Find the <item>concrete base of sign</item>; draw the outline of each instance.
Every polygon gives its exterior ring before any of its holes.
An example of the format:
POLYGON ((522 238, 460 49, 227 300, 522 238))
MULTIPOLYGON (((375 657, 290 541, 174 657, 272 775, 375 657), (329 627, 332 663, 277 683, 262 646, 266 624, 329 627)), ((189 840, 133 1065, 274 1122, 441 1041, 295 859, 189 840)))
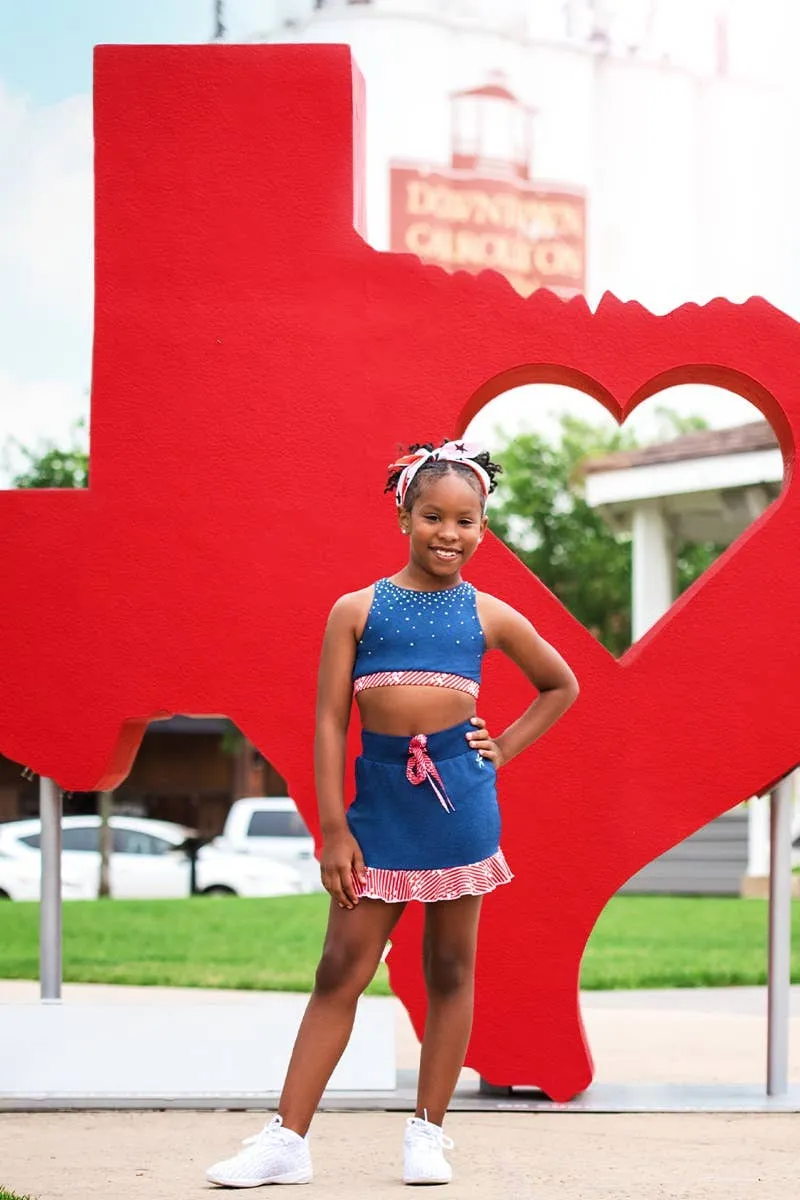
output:
MULTIPOLYGON (((118 1107, 205 1106, 212 1096, 217 1107, 240 1107, 243 1096, 247 1107, 279 1092, 307 997, 270 995, 268 1004, 127 1005, 36 1003, 0 1005, 0 1108, 109 1106, 118 1107)), ((336 1093, 392 1092, 396 1085, 395 1006, 390 999, 364 998, 360 1003, 352 1039, 330 1082, 336 1093)))
MULTIPOLYGON (((596 1084, 567 1104, 554 1103, 535 1090, 515 1089, 499 1094, 486 1094, 473 1081, 459 1084, 449 1109, 453 1112, 555 1112, 569 1114, 657 1113, 800 1113, 800 1085, 791 1085, 786 1095, 769 1097, 761 1085, 686 1084, 596 1084)), ((274 1111, 279 1093, 258 1091, 234 1093, 196 1092, 124 1092, 118 1089, 104 1093, 67 1090, 40 1095, 31 1093, 11 1095, 5 1088, 0 1093, 0 1111, 207 1109, 274 1111)), ((393 1090, 326 1091, 320 1105, 320 1112, 373 1112, 377 1111, 414 1112, 417 1077, 416 1071, 400 1071, 393 1090)))

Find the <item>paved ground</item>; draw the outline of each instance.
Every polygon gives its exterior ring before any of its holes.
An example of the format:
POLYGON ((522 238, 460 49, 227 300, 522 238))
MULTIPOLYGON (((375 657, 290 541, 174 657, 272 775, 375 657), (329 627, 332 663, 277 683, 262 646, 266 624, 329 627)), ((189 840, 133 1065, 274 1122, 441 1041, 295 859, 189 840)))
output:
MULTIPOLYGON (((457 1199, 481 1196, 487 1200, 721 1200, 791 1200, 800 1193, 800 1118, 792 1115, 598 1114, 578 1113, 457 1112, 448 1119, 448 1131, 456 1140, 456 1180, 447 1193, 457 1199)), ((106 1113, 0 1114, 0 1183, 43 1200, 208 1200, 216 1190, 203 1184, 203 1168, 260 1127, 262 1117, 251 1113, 198 1112, 106 1113)), ((765 1056, 764 991, 759 989, 588 994, 584 999, 585 1020, 596 1061, 598 1083, 763 1083, 765 1056)), ((314 1124, 313 1143, 317 1179, 310 1193, 350 1200, 402 1196, 398 1170, 403 1114, 402 1113, 321 1114, 314 1124)), ((99 989, 75 984, 64 993, 67 1002, 95 999, 152 1002, 166 997, 160 989, 99 989)), ((416 1066, 417 1044, 402 1010, 397 1006, 398 1067, 407 1070, 416 1066)), ((800 1080, 800 989, 793 989, 790 1077, 800 1080)), ((35 997, 35 985, 0 983, 0 1001, 35 997)), ((220 1001, 254 1001, 253 995, 218 992, 220 1001)), ((209 999, 208 994, 192 990, 183 995, 187 1004, 209 999)))
MULTIPOLYGON (((616 1116, 455 1113, 447 1125, 456 1142, 454 1183, 446 1194, 457 1200, 480 1196, 484 1200, 785 1200, 797 1197, 800 1168, 796 1118, 783 1116, 616 1116)), ((3 1183, 43 1200, 206 1200, 219 1191, 203 1183, 203 1166, 228 1153, 238 1140, 258 1128, 251 1113, 164 1113, 0 1115, 3 1183)), ((404 1119, 396 1114, 321 1114, 314 1126, 313 1149, 317 1177, 309 1192, 333 1200, 385 1200, 405 1194, 399 1182, 399 1147, 404 1119)))

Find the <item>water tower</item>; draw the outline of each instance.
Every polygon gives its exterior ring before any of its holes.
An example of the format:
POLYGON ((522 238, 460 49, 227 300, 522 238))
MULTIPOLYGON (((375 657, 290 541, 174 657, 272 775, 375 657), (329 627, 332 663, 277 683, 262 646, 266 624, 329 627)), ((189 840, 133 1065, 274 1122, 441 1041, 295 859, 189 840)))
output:
POLYGON ((486 84, 454 93, 451 98, 452 136, 452 167, 471 171, 507 174, 528 181, 531 171, 533 110, 526 107, 509 88, 502 72, 492 72, 486 84))

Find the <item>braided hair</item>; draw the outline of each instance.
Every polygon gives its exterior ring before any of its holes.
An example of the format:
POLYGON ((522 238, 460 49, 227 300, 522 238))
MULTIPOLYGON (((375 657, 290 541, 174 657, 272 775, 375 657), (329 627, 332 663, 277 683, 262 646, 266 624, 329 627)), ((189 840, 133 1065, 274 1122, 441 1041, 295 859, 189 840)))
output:
MULTIPOLYGON (((428 481, 442 477, 450 472, 460 475, 480 496, 482 504, 484 499, 480 484, 474 471, 463 463, 447 459, 430 459, 422 464, 409 485, 405 497, 403 506, 406 511, 410 512, 424 484, 428 481)), ((489 479, 489 493, 493 492, 497 485, 497 477, 503 470, 502 466, 491 460, 489 451, 484 450, 473 456, 472 460, 483 469, 489 479)), ((383 493, 396 491, 404 467, 398 464, 391 469, 383 493)), ((411 444, 406 450, 400 450, 404 454, 413 454, 418 451, 423 450, 431 452, 436 448, 432 442, 411 444)), ((448 439, 444 439, 440 445, 445 445, 448 439)))

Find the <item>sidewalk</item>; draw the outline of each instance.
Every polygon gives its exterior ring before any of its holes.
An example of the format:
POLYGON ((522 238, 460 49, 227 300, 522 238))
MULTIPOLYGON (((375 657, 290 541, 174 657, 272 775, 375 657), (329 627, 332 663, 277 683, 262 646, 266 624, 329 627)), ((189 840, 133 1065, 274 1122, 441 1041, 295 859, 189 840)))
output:
MULTIPOLYGON (((573 1110, 563 1113, 511 1112, 453 1112, 446 1126, 458 1145, 452 1157, 457 1177, 447 1194, 457 1200, 480 1196, 487 1200, 792 1200, 800 1191, 800 1156, 797 1149, 797 1117, 775 1113, 764 1115, 675 1113, 602 1115, 573 1110)), ((209 1200, 217 1191, 203 1184, 203 1168, 261 1127, 262 1113, 166 1112, 0 1114, 0 1183, 42 1200, 209 1200)), ((763 1086, 766 1051, 765 996, 763 989, 696 990, 586 994, 583 999, 585 1022, 596 1062, 598 1087, 623 1083, 748 1084, 763 1086)), ((310 1193, 336 1200, 403 1196, 398 1169, 403 1113, 363 1112, 320 1114, 314 1124, 313 1147, 317 1177, 310 1193)), ((94 1000, 151 1003, 175 998, 174 990, 65 986, 65 1004, 94 1000)), ((419 1050, 402 1007, 391 999, 396 1011, 398 1070, 415 1069, 419 1050)), ((264 1003, 264 994, 181 990, 181 1002, 264 1003)), ((792 992, 791 1080, 800 1080, 800 987, 792 992)), ((37 998, 36 983, 0 983, 0 1001, 37 998)))
MULTIPOLYGON (((454 1185, 437 1193, 449 1200, 723 1200, 794 1200, 798 1193, 797 1121, 788 1116, 624 1116, 458 1113, 447 1119, 447 1131, 456 1140, 454 1185)), ((0 1114, 0 1178, 5 1185, 39 1200, 203 1200, 240 1195, 204 1184, 204 1167, 234 1150, 239 1140, 259 1130, 262 1119, 253 1113, 166 1113, 0 1114)), ((315 1121, 311 1142, 317 1179, 302 1195, 334 1200, 400 1200, 409 1192, 398 1182, 403 1121, 401 1114, 322 1114, 315 1121)), ((240 1194, 272 1196, 271 1188, 240 1194)))
MULTIPOLYGON (((727 989, 686 989, 582 993, 582 1010, 596 1069, 595 1083, 710 1084, 764 1084, 766 1067, 766 988, 731 988, 727 989)), ((64 984, 64 1003, 92 1002, 154 1004, 177 1000, 186 1004, 269 1004, 270 992, 64 984)), ((398 1071, 408 1071, 417 1068, 419 1045, 403 1006, 391 997, 386 1000, 395 1010, 398 1071)), ((791 989, 790 1079, 800 1082, 800 986, 791 989)), ((38 1000, 40 986, 34 981, 0 981, 0 1003, 38 1000)), ((476 1079, 474 1072, 465 1072, 464 1080, 476 1079)))

